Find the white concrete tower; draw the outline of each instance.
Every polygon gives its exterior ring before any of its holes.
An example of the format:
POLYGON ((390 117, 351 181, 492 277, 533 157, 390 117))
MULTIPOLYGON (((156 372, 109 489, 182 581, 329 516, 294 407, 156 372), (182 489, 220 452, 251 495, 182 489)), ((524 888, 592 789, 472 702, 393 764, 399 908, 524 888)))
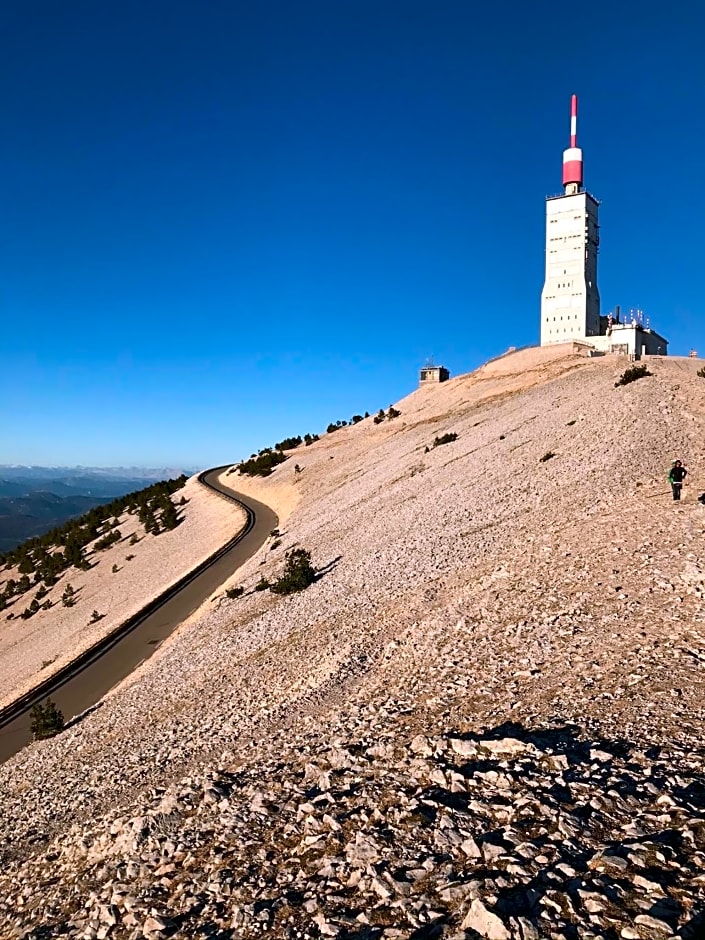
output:
POLYGON ((597 284, 597 257, 599 241, 598 201, 583 189, 583 163, 582 150, 577 147, 577 96, 573 95, 571 101, 571 123, 570 146, 563 154, 563 177, 564 195, 546 198, 546 227, 545 280, 541 297, 541 346, 600 335, 600 299, 597 284))

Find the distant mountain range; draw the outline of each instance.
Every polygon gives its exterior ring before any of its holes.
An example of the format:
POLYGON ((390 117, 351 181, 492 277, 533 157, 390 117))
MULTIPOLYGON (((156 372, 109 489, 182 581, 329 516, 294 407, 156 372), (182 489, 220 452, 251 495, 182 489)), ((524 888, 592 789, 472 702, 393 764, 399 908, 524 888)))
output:
POLYGON ((109 502, 114 498, 145 487, 155 481, 178 477, 183 473, 190 475, 195 471, 181 468, 118 468, 60 467, 56 468, 0 465, 0 552, 11 550, 26 539, 42 534, 72 517, 80 515, 97 505, 109 502))

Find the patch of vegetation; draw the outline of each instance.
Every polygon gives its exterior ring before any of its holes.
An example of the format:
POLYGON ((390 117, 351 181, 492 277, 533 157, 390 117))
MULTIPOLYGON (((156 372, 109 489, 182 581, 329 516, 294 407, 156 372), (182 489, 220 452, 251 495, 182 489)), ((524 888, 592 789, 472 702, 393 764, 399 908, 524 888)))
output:
POLYGON ((227 598, 232 599, 237 598, 243 595, 244 591, 244 587, 239 586, 232 588, 226 589, 225 594, 227 598))
POLYGON ((356 414, 352 416, 351 421, 350 423, 354 425, 362 421, 363 420, 363 416, 358 414, 356 414))
MULTIPOLYGON (((64 719, 62 713, 51 699, 47 698, 45 704, 36 703, 31 710, 31 724, 30 728, 34 741, 53 737, 62 731, 64 727, 64 719)), ((48 665, 52 661, 45 661, 48 665)))
POLYGON ((270 449, 266 449, 258 455, 240 463, 237 468, 241 474, 251 476, 267 476, 271 474, 276 466, 284 462, 288 458, 280 451, 274 451, 270 449))
POLYGON ((624 386, 647 376, 654 374, 650 372, 645 364, 641 364, 627 368, 616 383, 615 381, 615 387, 624 386))
POLYGON ((255 584, 254 589, 256 591, 262 591, 266 590, 270 587, 270 583, 263 575, 260 579, 260 581, 255 584))
POLYGON ((125 558, 126 561, 130 561, 134 559, 136 555, 132 554, 128 554, 125 558))
POLYGON ((319 440, 319 435, 315 434, 314 435, 308 434, 304 434, 304 442, 305 446, 308 446, 318 440, 319 440))
POLYGON ((118 573, 120 569, 117 563, 114 563, 111 570, 112 570, 112 573, 118 573))
POLYGON ((22 555, 18 565, 18 570, 20 574, 29 574, 34 573, 35 567, 30 556, 28 555, 22 555))
POLYGON ((567 422, 567 426, 572 426, 576 424, 576 419, 573 419, 567 422))
POLYGON ((103 536, 95 542, 94 547, 95 551, 102 551, 107 549, 117 542, 121 540, 122 537, 119 529, 114 529, 103 536))
POLYGON ((40 609, 40 605, 38 601, 34 598, 31 602, 29 606, 20 615, 22 619, 29 619, 40 609))
POLYGON ((432 444, 432 448, 435 448, 456 441, 458 437, 457 433, 453 432, 449 432, 435 438, 432 444))
POLYGON ((315 570, 311 564, 311 553, 303 548, 294 548, 286 554, 286 562, 283 576, 271 585, 270 590, 274 593, 284 595, 302 591, 315 581, 316 575, 315 570))
POLYGON ((388 410, 386 413, 381 407, 378 413, 374 416, 373 421, 376 425, 382 423, 385 419, 390 420, 400 416, 402 413, 390 405, 388 410))
POLYGON ((332 433, 342 428, 347 426, 348 422, 339 420, 335 423, 331 423, 327 426, 326 431, 328 433, 332 433))
MULTIPOLYGON (((173 528, 179 522, 170 496, 186 483, 187 477, 182 475, 175 479, 155 483, 143 489, 112 500, 37 537, 28 540, 16 549, 0 555, 0 567, 21 566, 21 575, 35 574, 35 583, 42 582, 47 586, 55 584, 62 573, 72 566, 80 570, 86 570, 91 566, 85 556, 85 548, 97 539, 99 543, 108 538, 116 542, 121 537, 115 527, 121 514, 131 510, 138 513, 143 524, 149 523, 160 532, 156 514, 158 513, 163 529, 173 528)), ((20 593, 29 589, 29 578, 26 585, 20 593)))
POLYGON ((103 619, 104 615, 99 613, 95 608, 92 613, 90 623, 95 623, 103 619))
POLYGON ((280 451, 294 449, 302 443, 302 438, 299 434, 298 436, 286 438, 280 442, 274 444, 274 449, 280 451))
POLYGON ((276 539, 270 546, 270 550, 274 550, 281 546, 282 543, 281 539, 276 539))
POLYGON ((299 475, 303 472, 303 468, 298 464, 296 464, 294 468, 294 471, 295 475, 299 475))
POLYGON ((548 451, 540 458, 540 462, 545 462, 557 455, 555 453, 551 451, 548 451))
POLYGON ((75 591, 71 584, 67 583, 62 596, 62 605, 65 607, 73 607, 76 601, 75 591))

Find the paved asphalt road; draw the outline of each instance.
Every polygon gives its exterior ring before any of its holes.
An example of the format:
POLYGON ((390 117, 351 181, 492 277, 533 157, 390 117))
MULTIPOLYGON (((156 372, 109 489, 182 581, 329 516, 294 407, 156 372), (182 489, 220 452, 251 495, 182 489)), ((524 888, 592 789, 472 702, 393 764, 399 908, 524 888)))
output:
POLYGON ((215 478, 225 468, 216 468, 201 475, 203 483, 243 504, 253 517, 253 524, 234 539, 216 559, 200 570, 183 586, 166 597, 163 602, 129 624, 115 636, 101 644, 83 661, 61 672, 34 698, 29 697, 17 708, 4 709, 0 714, 0 762, 5 761, 30 742, 30 712, 32 705, 50 695, 67 722, 101 700, 105 694, 153 653, 163 641, 263 544, 271 530, 278 525, 277 516, 269 507, 218 483, 215 478))

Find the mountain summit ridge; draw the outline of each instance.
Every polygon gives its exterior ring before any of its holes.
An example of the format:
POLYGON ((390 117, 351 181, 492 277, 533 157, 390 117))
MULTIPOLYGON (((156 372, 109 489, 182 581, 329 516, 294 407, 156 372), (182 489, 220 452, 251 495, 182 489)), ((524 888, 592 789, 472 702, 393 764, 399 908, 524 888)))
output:
POLYGON ((340 429, 290 457, 263 481, 225 473, 223 481, 270 504, 283 520, 279 548, 271 540, 224 587, 242 585, 246 595, 231 601, 222 592, 93 713, 54 740, 32 746, 0 769, 0 829, 5 847, 0 896, 26 891, 22 912, 1 915, 18 927, 46 925, 119 937, 195 935, 206 924, 244 936, 296 936, 537 938, 547 936, 693 936, 702 920, 705 857, 702 730, 705 662, 703 508, 695 498, 705 486, 705 384, 693 359, 648 360, 652 375, 619 389, 614 384, 629 363, 614 357, 585 359, 567 347, 519 351, 433 388, 420 388, 395 405, 400 417, 340 429), (296 545, 310 550, 321 577, 303 593, 284 598, 253 590, 258 578, 279 573, 285 552, 296 545), (676 456, 691 469, 684 502, 673 503, 665 475, 676 456))

